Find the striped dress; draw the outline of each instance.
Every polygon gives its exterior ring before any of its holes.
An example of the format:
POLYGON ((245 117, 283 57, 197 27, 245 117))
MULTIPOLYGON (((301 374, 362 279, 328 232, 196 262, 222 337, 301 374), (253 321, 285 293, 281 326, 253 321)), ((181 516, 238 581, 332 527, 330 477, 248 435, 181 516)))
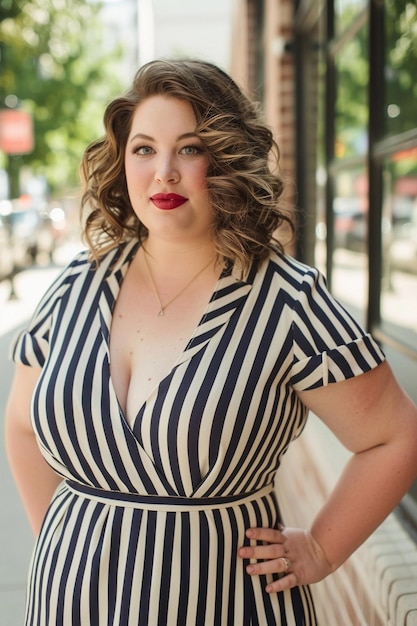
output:
POLYGON ((244 530, 251 526, 276 527, 281 520, 273 486, 275 474, 291 441, 301 433, 308 413, 295 393, 353 377, 378 365, 384 357, 376 344, 329 295, 321 274, 289 257, 274 254, 257 269, 250 270, 243 280, 230 269, 221 275, 204 314, 189 343, 169 373, 139 408, 132 426, 127 422, 116 397, 109 371, 109 335, 113 308, 124 276, 139 245, 135 240, 109 253, 95 270, 82 251, 46 292, 28 328, 15 339, 12 348, 13 360, 43 368, 32 402, 32 424, 45 461, 64 479, 53 497, 35 546, 29 573, 25 626, 313 626, 317 622, 309 588, 300 587, 274 595, 263 591, 273 576, 250 577, 245 570, 248 563, 238 556, 238 547, 248 543, 244 530))

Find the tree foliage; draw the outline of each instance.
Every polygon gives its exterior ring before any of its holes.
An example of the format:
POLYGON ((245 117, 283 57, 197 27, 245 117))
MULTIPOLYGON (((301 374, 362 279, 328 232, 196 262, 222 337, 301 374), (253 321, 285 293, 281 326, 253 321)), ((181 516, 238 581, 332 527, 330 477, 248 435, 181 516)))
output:
POLYGON ((0 0, 1 19, 0 24, 1 72, 0 94, 3 108, 5 98, 12 94, 17 96, 20 107, 31 112, 34 122, 35 144, 33 152, 19 158, 21 165, 29 165, 33 172, 44 175, 53 191, 78 183, 78 168, 82 153, 87 144, 102 133, 102 115, 106 103, 122 90, 117 70, 117 63, 121 55, 121 49, 116 50, 107 48, 102 24, 99 17, 100 4, 85 0, 0 0))
MULTIPOLYGON (((382 62, 384 66, 384 97, 380 104, 384 113, 384 136, 390 136, 412 131, 416 126, 416 114, 417 84, 415 77, 417 62, 417 6, 414 0, 384 0, 384 26, 385 58, 382 62)), ((368 23, 366 21, 352 38, 345 45, 342 53, 337 56, 337 78, 338 95, 336 105, 336 130, 338 143, 336 147, 339 156, 355 156, 366 153, 366 137, 368 120, 369 56, 368 23)), ((354 23, 358 12, 357 2, 345 2, 340 15, 341 24, 346 28, 354 23)))
POLYGON ((387 54, 385 71, 387 84, 386 104, 392 112, 387 119, 387 129, 390 134, 405 132, 416 127, 416 112, 417 84, 415 79, 417 64, 417 8, 415 1, 403 0, 387 0, 385 5, 386 17, 386 28, 387 54))

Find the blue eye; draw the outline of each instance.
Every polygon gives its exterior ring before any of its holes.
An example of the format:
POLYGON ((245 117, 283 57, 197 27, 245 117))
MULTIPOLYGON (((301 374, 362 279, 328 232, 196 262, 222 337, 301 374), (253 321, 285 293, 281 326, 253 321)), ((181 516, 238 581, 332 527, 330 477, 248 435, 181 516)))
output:
POLYGON ((181 149, 181 153, 185 154, 187 156, 195 156, 203 152, 202 148, 200 146, 190 145, 189 146, 185 146, 181 149))
POLYGON ((136 154, 143 156, 147 156, 153 154, 154 151, 152 147, 148 146, 138 146, 133 149, 133 153, 136 154))

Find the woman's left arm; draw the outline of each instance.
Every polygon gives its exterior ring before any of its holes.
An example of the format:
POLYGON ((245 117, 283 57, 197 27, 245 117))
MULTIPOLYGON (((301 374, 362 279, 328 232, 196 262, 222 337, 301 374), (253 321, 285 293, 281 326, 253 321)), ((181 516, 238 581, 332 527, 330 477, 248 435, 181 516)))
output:
POLYGON ((300 400, 325 423, 337 437, 353 454, 331 494, 313 522, 310 532, 294 529, 249 529, 247 535, 265 545, 240 549, 240 555, 245 558, 266 560, 249 566, 247 571, 252 575, 275 572, 286 573, 284 577, 268 586, 268 591, 277 591, 297 585, 317 582, 336 569, 370 536, 396 506, 417 476, 417 408, 398 384, 388 364, 384 362, 373 370, 343 382, 332 384, 319 389, 299 393, 300 400))

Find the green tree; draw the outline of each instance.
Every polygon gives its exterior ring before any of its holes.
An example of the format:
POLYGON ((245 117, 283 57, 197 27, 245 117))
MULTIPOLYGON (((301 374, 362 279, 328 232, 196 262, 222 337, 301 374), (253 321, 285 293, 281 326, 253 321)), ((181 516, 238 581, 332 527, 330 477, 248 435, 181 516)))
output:
MULTIPOLYGON (((345 157, 351 157, 365 154, 367 148, 366 143, 366 138, 368 115, 368 84, 369 80, 367 50, 368 44, 368 30, 367 25, 363 25, 345 45, 342 52, 336 57, 337 83, 336 118, 336 135, 337 139, 336 156, 345 157)), ((355 5, 348 5, 343 14, 343 18, 347 25, 355 18, 355 5)))
POLYGON ((417 8, 415 1, 411 2, 406 0, 386 0, 385 6, 386 18, 386 32, 387 54, 385 70, 386 76, 386 127, 387 133, 392 134, 406 132, 416 127, 416 112, 417 84, 415 78, 417 63, 417 8))
MULTIPOLYGON (((415 77, 417 62, 417 6, 415 0, 383 0, 384 20, 385 55, 384 64, 384 99, 380 105, 384 111, 385 126, 384 135, 394 135, 413 130, 416 126, 416 112, 417 84, 415 77)), ((368 26, 366 22, 344 47, 342 52, 337 56, 337 68, 338 88, 336 128, 338 137, 345 151, 342 156, 354 156, 358 154, 359 139, 365 136, 368 119, 368 91, 369 73, 368 26)), ((350 28, 357 16, 357 3, 347 1, 339 4, 343 8, 339 17, 344 28, 350 28)), ((362 154, 366 149, 366 145, 362 145, 362 154)))
POLYGON ((105 105, 122 87, 118 78, 117 64, 121 56, 121 48, 114 50, 106 46, 103 27, 99 16, 100 4, 83 0, 0 0, 0 41, 1 51, 0 106, 4 107, 5 98, 12 94, 18 97, 19 106, 33 114, 35 141, 33 153, 18 156, 19 166, 27 165, 34 173, 44 175, 52 191, 57 192, 63 188, 78 184, 78 168, 82 153, 87 144, 102 133, 102 116, 105 105))

